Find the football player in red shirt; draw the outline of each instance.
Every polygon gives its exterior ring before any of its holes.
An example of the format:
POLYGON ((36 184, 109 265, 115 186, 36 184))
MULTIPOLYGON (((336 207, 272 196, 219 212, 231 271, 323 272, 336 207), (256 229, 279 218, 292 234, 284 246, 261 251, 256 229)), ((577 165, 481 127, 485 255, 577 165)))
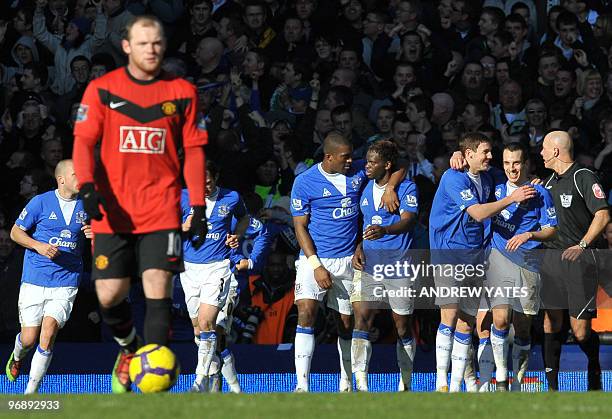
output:
POLYGON ((128 64, 91 82, 84 93, 74 130, 75 140, 73 156, 75 168, 85 209, 92 219, 94 237, 93 274, 103 319, 110 328, 121 349, 112 373, 112 391, 122 393, 130 390, 129 364, 139 344, 127 299, 131 277, 141 276, 146 300, 146 312, 144 333, 145 343, 167 344, 171 315, 171 287, 173 274, 183 271, 182 248, 180 226, 180 202, 181 186, 179 152, 184 148, 184 164, 183 175, 188 188, 193 215, 189 237, 198 248, 206 237, 207 225, 204 206, 205 162, 203 146, 207 143, 207 132, 203 120, 198 120, 197 92, 194 86, 186 81, 161 70, 166 43, 161 22, 153 16, 137 16, 127 25, 122 47, 128 58, 128 64), (99 160, 94 157, 95 145, 99 145, 99 160))

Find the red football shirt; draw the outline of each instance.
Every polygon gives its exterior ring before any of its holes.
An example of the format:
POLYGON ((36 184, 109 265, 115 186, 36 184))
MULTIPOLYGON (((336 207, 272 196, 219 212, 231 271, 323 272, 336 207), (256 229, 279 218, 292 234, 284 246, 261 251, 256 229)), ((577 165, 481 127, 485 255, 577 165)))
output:
MULTIPOLYGON (((85 91, 78 113, 74 131, 75 139, 74 165, 79 184, 93 182, 105 200, 104 218, 100 221, 92 221, 93 233, 131 233, 138 234, 167 229, 177 229, 180 224, 180 199, 181 191, 179 149, 184 148, 188 152, 191 147, 201 147, 207 143, 207 131, 204 123, 197 120, 197 95, 195 87, 186 80, 164 73, 152 81, 137 80, 130 75, 125 66, 92 81, 85 91), (100 140, 100 157, 92 168, 92 150, 100 140)), ((202 183, 202 197, 195 197, 193 204, 204 204, 202 183)))

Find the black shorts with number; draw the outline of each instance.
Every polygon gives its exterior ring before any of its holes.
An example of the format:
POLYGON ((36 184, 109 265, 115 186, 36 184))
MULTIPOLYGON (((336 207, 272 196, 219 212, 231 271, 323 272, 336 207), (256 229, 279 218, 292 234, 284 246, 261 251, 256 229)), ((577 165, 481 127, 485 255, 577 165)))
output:
POLYGON ((542 290, 541 288, 542 308, 547 309, 568 309, 570 316, 577 319, 591 319, 597 317, 596 298, 599 276, 595 252, 591 249, 585 250, 577 260, 573 262, 561 258, 563 250, 546 249, 544 255, 541 268, 542 290))
POLYGON ((176 273, 184 271, 181 234, 178 230, 161 230, 155 232, 140 234, 95 234, 93 256, 93 279, 106 279, 141 276, 146 269, 160 269, 176 273))

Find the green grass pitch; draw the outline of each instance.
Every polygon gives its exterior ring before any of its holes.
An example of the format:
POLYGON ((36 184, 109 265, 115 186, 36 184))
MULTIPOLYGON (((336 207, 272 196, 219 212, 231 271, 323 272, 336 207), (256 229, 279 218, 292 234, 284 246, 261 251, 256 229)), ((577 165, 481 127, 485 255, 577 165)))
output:
POLYGON ((487 417, 519 419, 524 418, 536 418, 540 419, 557 418, 612 418, 612 396, 608 393, 498 393, 476 394, 400 393, 370 393, 334 394, 327 393, 295 394, 172 394, 166 393, 145 395, 139 394, 113 395, 74 395, 0 396, 0 418, 67 418, 92 419, 109 418, 113 419, 128 418, 133 419, 226 418, 230 419, 277 418, 297 419, 302 418, 367 418, 378 419, 401 418, 442 418, 446 419, 487 417), (59 400, 62 405, 60 411, 10 411, 7 406, 9 401, 59 400))

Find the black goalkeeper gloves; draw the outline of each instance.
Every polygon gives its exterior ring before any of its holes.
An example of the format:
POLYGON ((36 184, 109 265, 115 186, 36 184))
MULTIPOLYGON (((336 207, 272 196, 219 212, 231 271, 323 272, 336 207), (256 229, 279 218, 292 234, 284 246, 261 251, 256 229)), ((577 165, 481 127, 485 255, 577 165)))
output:
POLYGON ((86 183, 81 186, 79 193, 79 197, 82 199, 84 208, 86 212, 90 218, 98 221, 102 219, 103 215, 99 207, 105 208, 105 202, 103 197, 97 192, 93 183, 86 183))
POLYGON ((194 206, 193 209, 191 224, 189 231, 189 237, 192 242, 195 249, 199 249, 203 244, 205 240, 208 230, 208 225, 206 217, 206 206, 194 206), (197 238, 194 242, 194 236, 197 236, 197 238))

